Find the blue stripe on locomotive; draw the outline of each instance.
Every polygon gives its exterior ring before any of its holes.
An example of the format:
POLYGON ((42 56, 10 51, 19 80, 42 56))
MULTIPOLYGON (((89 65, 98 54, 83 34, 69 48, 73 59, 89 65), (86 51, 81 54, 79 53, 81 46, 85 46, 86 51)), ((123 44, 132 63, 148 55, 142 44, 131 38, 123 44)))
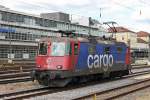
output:
MULTIPOLYGON (((119 43, 121 44, 96 44, 96 51, 94 55, 96 54, 97 55, 103 55, 104 53, 104 48, 106 47, 110 47, 110 51, 109 55, 110 53, 113 57, 113 64, 116 63, 121 63, 125 64, 125 60, 126 50, 127 48, 125 44, 123 43, 119 43), (122 49, 122 50, 119 54, 117 51, 117 47, 121 47, 122 49)), ((91 45, 93 44, 81 42, 80 45, 80 49, 77 63, 76 68, 77 69, 88 69, 87 61, 88 57, 88 55, 90 55, 88 50, 89 50, 90 45, 91 45)), ((92 63, 92 60, 89 60, 89 63, 92 63)))

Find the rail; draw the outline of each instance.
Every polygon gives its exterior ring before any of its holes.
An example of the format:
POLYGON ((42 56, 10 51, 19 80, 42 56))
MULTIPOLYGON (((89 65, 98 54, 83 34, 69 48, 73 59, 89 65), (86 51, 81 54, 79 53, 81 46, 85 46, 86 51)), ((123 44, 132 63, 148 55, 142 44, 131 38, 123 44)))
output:
POLYGON ((110 100, 118 98, 134 92, 150 87, 150 79, 144 79, 144 80, 137 82, 136 82, 122 86, 117 87, 103 91, 92 93, 88 94, 84 96, 78 97, 72 100, 81 100, 91 98, 93 98, 93 100, 97 100, 97 98, 103 100, 110 100))

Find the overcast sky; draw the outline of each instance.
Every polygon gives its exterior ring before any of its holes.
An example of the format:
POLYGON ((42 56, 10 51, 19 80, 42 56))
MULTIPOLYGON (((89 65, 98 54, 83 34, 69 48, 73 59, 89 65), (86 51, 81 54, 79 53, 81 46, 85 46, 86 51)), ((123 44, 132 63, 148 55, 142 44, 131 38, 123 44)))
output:
POLYGON ((15 10, 28 13, 37 14, 45 12, 51 12, 58 11, 65 12, 71 14, 79 15, 87 17, 91 17, 98 20, 102 22, 111 21, 115 21, 119 24, 115 26, 123 26, 130 29, 134 31, 141 31, 139 30, 150 32, 150 4, 149 0, 0 0, 0 5, 6 6, 7 7, 13 10, 15 10), (100 17, 100 7, 101 9, 101 20, 100 17))

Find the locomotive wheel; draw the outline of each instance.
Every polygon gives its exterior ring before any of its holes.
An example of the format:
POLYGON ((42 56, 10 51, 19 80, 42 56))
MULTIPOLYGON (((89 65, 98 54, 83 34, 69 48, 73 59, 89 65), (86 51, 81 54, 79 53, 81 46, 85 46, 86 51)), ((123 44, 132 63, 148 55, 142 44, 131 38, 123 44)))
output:
POLYGON ((50 81, 49 82, 49 77, 48 76, 41 79, 38 79, 39 84, 43 85, 48 86, 50 81))

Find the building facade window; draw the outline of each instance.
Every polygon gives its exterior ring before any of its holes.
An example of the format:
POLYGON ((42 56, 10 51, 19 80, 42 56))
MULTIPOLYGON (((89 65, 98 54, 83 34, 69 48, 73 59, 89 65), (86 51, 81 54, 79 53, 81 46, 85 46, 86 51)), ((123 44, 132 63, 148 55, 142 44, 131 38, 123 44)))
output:
POLYGON ((24 16, 17 14, 5 12, 1 12, 2 18, 1 17, 2 21, 11 22, 19 22, 23 23, 24 21, 24 16))

